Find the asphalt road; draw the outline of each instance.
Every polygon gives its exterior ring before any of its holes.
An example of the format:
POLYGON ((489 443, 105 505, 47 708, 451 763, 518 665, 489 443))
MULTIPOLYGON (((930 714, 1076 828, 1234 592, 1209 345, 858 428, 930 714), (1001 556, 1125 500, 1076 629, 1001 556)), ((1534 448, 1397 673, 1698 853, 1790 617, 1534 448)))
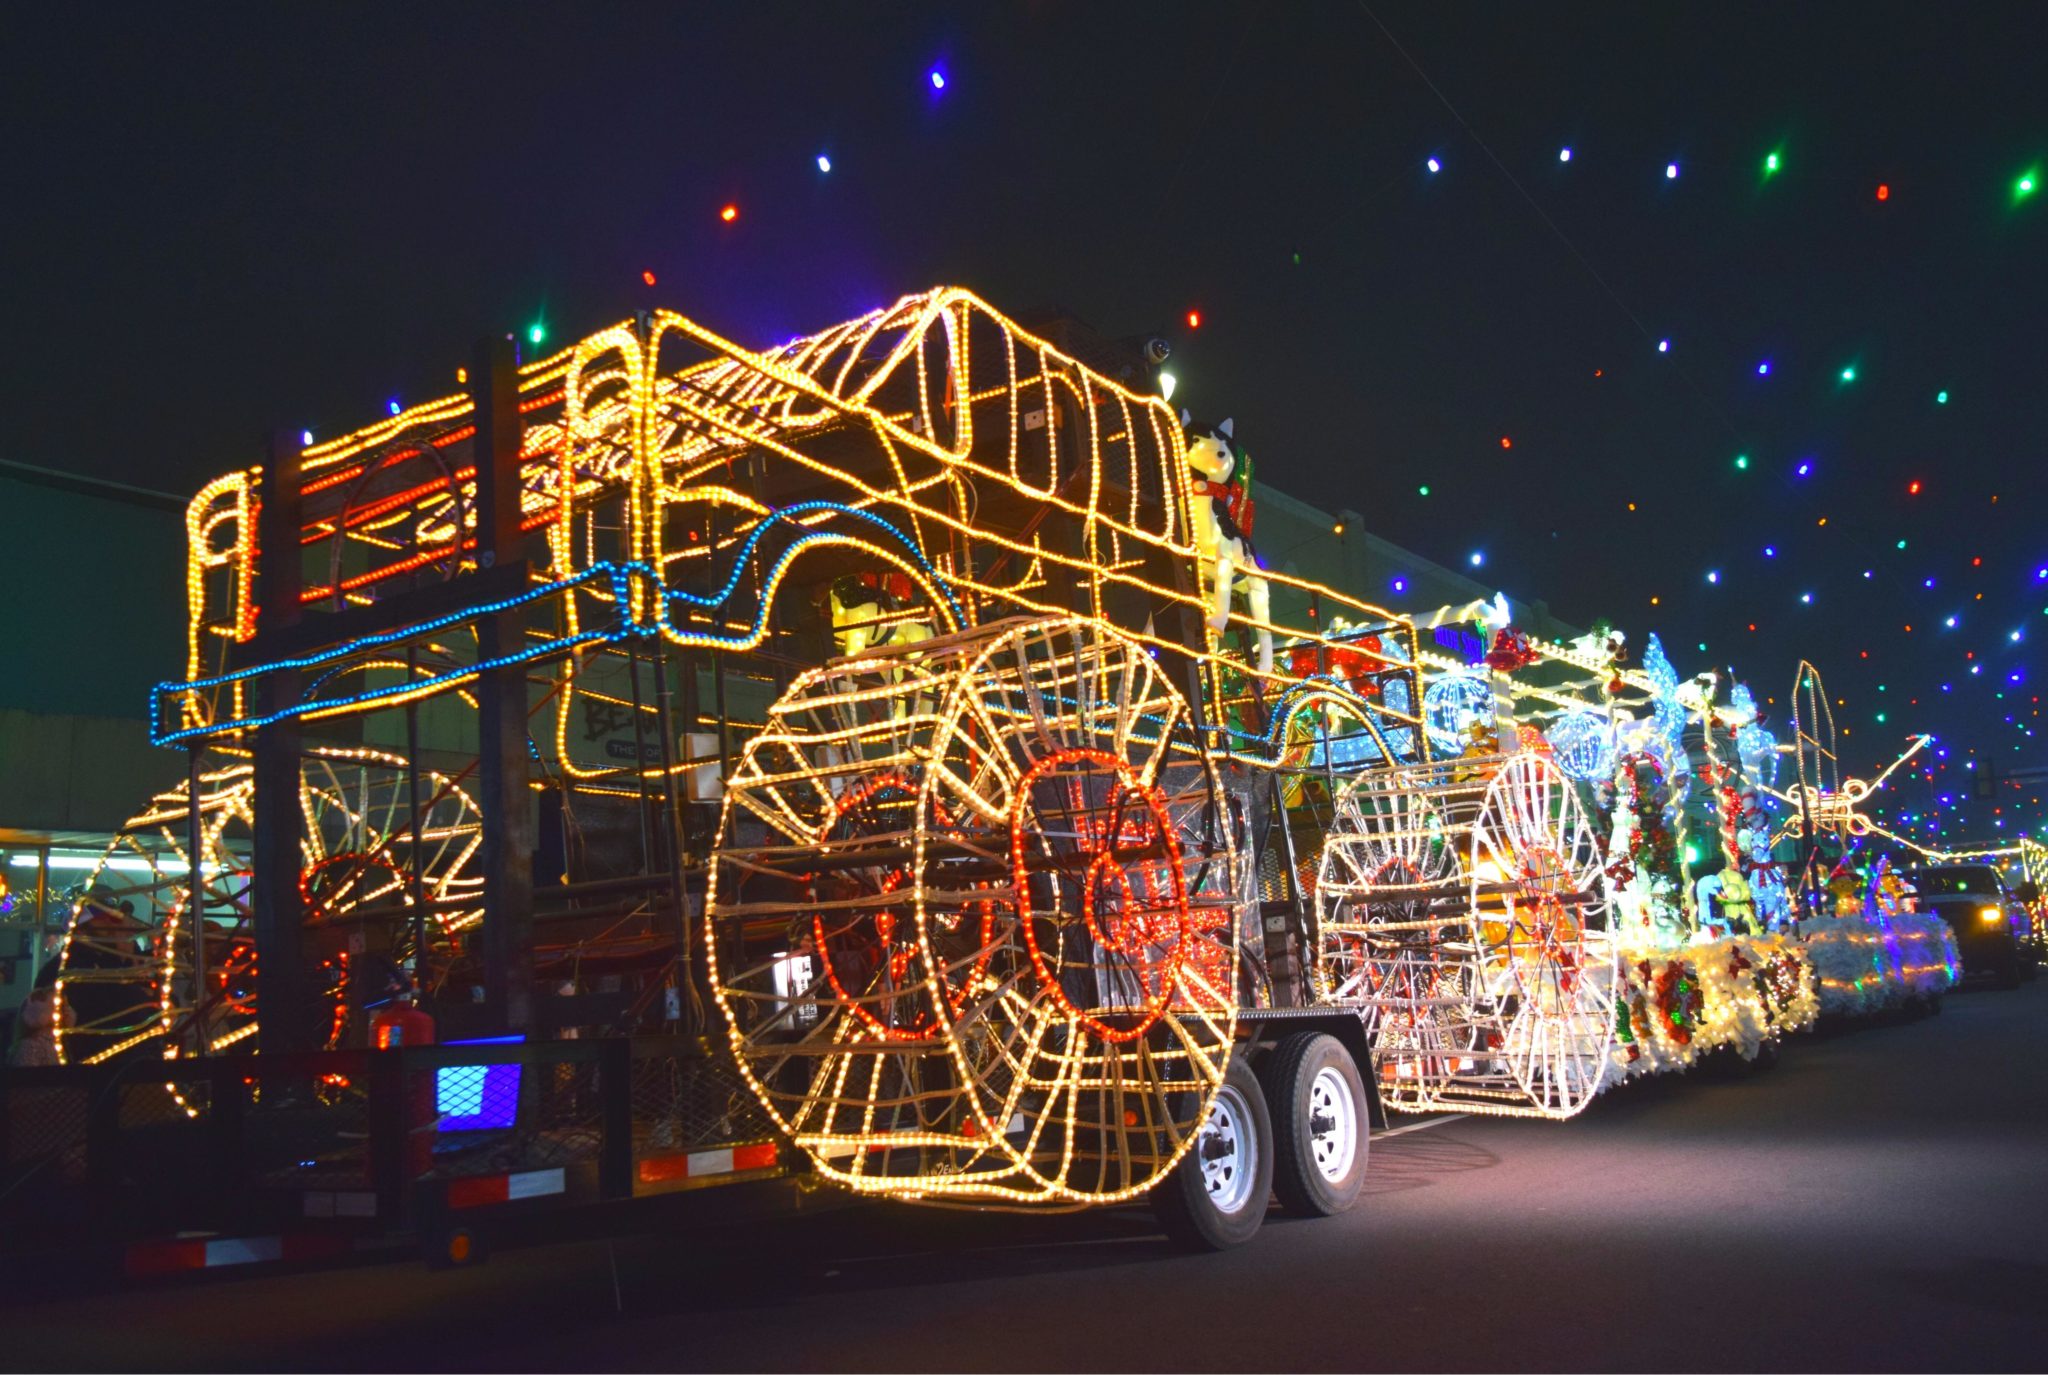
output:
POLYGON ((397 1263, 45 1300, 0 1314, 0 1365, 8 1368, 1113 1370, 1290 1369, 2042 1369, 2048 1353, 2048 986, 2046 979, 2017 992, 1952 995, 1942 1016, 1798 1039, 1772 1074, 1737 1080, 1674 1079, 1624 1086, 1569 1124, 1463 1118, 1375 1143, 1366 1198, 1352 1215, 1314 1222, 1275 1217, 1247 1248, 1214 1257, 1175 1253, 1139 1212, 1046 1217, 954 1214, 874 1207, 750 1228, 523 1249, 457 1274, 397 1263))

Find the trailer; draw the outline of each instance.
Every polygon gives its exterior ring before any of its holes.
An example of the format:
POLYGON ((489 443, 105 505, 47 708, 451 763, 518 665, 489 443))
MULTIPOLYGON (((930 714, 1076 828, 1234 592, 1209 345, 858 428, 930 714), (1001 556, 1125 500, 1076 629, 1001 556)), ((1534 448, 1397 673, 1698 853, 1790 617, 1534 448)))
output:
MULTIPOLYGON (((172 1116, 201 1124, 222 1110, 184 1088, 191 1069, 252 1048, 273 1068, 323 1053, 357 1058, 288 1092, 226 1095, 254 1117, 291 1102, 364 1103, 381 1056, 434 1057, 435 1087, 380 1137, 395 1215, 416 1226, 472 1157, 441 1084, 448 1070, 656 1038, 678 1094, 723 1104, 688 1146, 859 1194, 968 1207, 1076 1208, 1149 1200, 1176 1238, 1214 1248, 1249 1238, 1269 1205, 1327 1215, 1357 1199, 1390 1068, 1370 1033, 1446 996, 1386 953, 1388 863, 1422 863, 1384 820, 1427 811, 1460 831, 1459 895, 1448 906, 1420 871, 1395 895, 1461 949, 1485 1012, 1448 1047, 1505 1103, 1553 1113, 1584 1102, 1588 1025, 1612 1008, 1605 880, 1566 779, 1540 751, 1434 757, 1412 622, 1257 561, 1248 462, 1227 424, 1193 425, 1155 393, 1162 348, 1112 344, 1062 321, 1034 333, 962 289, 936 289, 770 350, 747 349, 678 314, 650 311, 523 365, 509 340, 481 344, 454 391, 332 441, 279 432, 264 461, 209 483, 188 512, 188 663, 151 696, 152 737, 191 756, 186 788, 153 800, 78 894, 59 977, 66 1063, 158 1094, 172 1116), (373 1014, 408 997, 472 1050, 370 1050, 373 1014), (1325 901, 1363 863, 1379 888, 1354 922, 1325 901)), ((655 1132, 593 1060, 565 1074, 609 1121, 610 1150, 655 1132)), ((546 1139, 516 1095, 512 1138, 546 1139)))

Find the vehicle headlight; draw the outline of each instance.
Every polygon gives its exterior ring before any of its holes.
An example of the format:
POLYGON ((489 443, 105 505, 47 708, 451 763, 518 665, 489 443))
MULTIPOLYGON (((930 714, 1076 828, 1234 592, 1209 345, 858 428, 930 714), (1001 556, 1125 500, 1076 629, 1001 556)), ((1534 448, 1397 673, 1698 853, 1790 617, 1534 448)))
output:
POLYGON ((1989 905, 1978 908, 1978 915, 1981 921, 1988 924, 2000 922, 2005 919, 2001 906, 1989 905))

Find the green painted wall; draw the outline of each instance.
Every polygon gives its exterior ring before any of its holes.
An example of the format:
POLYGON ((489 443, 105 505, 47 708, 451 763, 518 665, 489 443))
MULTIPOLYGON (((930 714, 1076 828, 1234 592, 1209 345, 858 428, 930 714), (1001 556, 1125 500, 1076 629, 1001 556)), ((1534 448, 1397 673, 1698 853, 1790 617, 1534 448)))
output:
POLYGON ((145 725, 149 687, 183 672, 184 599, 183 502, 179 498, 72 480, 0 463, 0 544, 11 572, 8 593, 0 602, 0 829, 23 831, 112 830, 152 794, 181 775, 182 756, 148 746, 145 725))

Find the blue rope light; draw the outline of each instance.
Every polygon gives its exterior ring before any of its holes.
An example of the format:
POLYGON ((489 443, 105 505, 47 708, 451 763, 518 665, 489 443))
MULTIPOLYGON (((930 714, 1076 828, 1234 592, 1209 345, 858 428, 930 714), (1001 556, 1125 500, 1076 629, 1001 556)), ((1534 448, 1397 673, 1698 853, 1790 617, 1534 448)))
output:
MULTIPOLYGON (((601 561, 569 577, 398 630, 375 633, 313 654, 255 665, 205 679, 161 682, 151 689, 149 718, 151 742, 164 747, 232 730, 258 728, 318 710, 368 706, 403 695, 470 680, 494 670, 552 657, 594 642, 614 643, 666 630, 709 648, 741 649, 759 642, 770 607, 763 603, 745 634, 722 635, 683 631, 671 620, 671 604, 678 599, 708 609, 721 607, 738 588, 761 538, 771 526, 814 512, 827 511, 858 518, 894 539, 926 574, 945 599, 957 626, 966 619, 946 580, 901 530, 875 514, 835 502, 803 502, 775 511, 757 525, 742 544, 724 588, 712 595, 663 588, 658 571, 644 561, 601 561), (365 651, 510 610, 599 579, 610 578, 615 601, 622 609, 629 603, 634 578, 646 578, 658 591, 656 625, 643 627, 624 620, 607 628, 586 630, 432 676, 332 699, 304 699, 274 712, 165 732, 162 706, 168 694, 203 692, 280 670, 309 669, 353 657, 365 651)), ((813 529, 796 538, 777 560, 765 581, 772 586, 798 554, 813 545, 848 542, 845 535, 813 529)), ((348 667, 341 665, 320 676, 309 693, 348 667)))

